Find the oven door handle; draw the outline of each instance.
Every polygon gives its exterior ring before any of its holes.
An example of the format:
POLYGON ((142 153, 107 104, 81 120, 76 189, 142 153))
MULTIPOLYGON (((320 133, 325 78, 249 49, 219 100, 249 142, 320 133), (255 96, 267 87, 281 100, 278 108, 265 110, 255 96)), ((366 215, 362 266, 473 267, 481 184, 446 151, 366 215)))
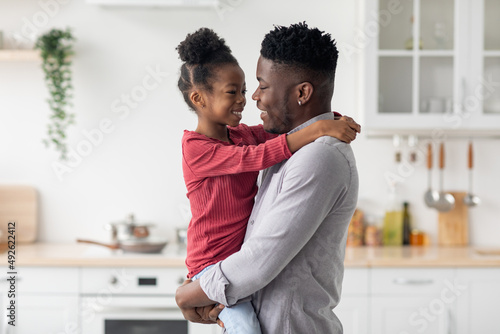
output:
POLYGON ((135 306, 132 305, 128 306, 103 306, 98 310, 96 310, 96 313, 107 313, 123 311, 136 310, 138 310, 142 312, 153 312, 151 311, 160 312, 167 312, 176 311, 180 312, 180 309, 176 307, 149 307, 135 306))

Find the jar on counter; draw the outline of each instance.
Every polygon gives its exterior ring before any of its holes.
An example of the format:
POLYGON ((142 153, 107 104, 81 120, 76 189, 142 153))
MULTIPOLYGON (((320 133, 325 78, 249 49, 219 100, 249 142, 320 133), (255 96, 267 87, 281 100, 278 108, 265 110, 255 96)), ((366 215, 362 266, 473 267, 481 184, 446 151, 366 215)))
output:
POLYGON ((366 215, 365 220, 366 224, 364 236, 364 244, 367 246, 381 246, 383 237, 382 234, 382 227, 383 217, 381 217, 370 215, 366 215))
POLYGON ((420 246, 424 245, 424 237, 425 237, 424 233, 418 230, 414 229, 411 233, 410 236, 410 245, 415 246, 420 246))
POLYGON ((346 246, 350 247, 351 246, 363 246, 363 236, 364 228, 363 217, 363 213, 360 209, 356 209, 348 227, 348 230, 346 246))

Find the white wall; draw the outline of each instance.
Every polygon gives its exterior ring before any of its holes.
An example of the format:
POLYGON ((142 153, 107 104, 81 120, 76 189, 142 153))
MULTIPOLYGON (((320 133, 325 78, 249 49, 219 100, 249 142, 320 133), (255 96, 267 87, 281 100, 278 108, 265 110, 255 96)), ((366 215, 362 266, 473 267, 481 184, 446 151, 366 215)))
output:
MULTIPOLYGON (((247 84, 250 94, 256 87, 255 66, 263 36, 277 24, 286 25, 304 20, 330 33, 336 38, 341 49, 353 41, 357 28, 357 1, 307 1, 221 0, 226 4, 232 4, 223 11, 211 9, 108 9, 86 4, 83 0, 59 1, 57 6, 42 6, 57 0, 26 0, 10 1, 0 0, 0 28, 8 38, 11 32, 25 32, 28 26, 42 33, 53 27, 72 27, 78 40, 75 47, 74 74, 76 126, 70 129, 70 148, 82 149, 86 142, 85 132, 95 133, 103 120, 110 120, 112 127, 81 161, 72 160, 71 171, 58 176, 52 168, 58 154, 45 148, 42 143, 49 111, 44 99, 48 96, 38 62, 0 62, 0 184, 31 184, 39 190, 41 204, 39 241, 73 241, 77 236, 105 240, 110 236, 102 227, 107 222, 118 220, 133 211, 140 220, 155 222, 160 233, 172 236, 174 227, 187 224, 184 212, 187 203, 181 169, 180 142, 183 129, 194 129, 197 119, 188 111, 176 86, 179 64, 175 48, 185 35, 203 26, 211 27, 226 39, 247 75, 247 84), (147 91, 147 96, 124 117, 122 96, 138 92, 145 78, 150 85, 155 83, 147 77, 152 68, 164 73, 157 88, 147 91), (50 14, 50 19, 43 23, 44 12, 50 14)), ((496 189, 500 189, 500 179, 494 171, 500 170, 497 141, 484 140, 476 143, 477 156, 476 193, 482 197, 484 203, 470 213, 472 241, 475 245, 498 245, 499 226, 496 189)), ((369 213, 381 214, 387 190, 384 174, 398 171, 393 162, 392 142, 388 140, 369 140, 362 136, 354 144, 361 179, 360 206, 369 213)), ((337 73, 334 109, 361 119, 362 93, 359 89, 360 83, 359 55, 341 55, 337 73)), ((423 205, 422 196, 426 188, 425 167, 421 164, 406 176, 400 190, 403 197, 411 202, 416 224, 432 235, 436 234, 437 214, 423 205)), ((447 162, 451 169, 445 183, 448 188, 466 190, 465 140, 449 143, 447 162)), ((254 125, 260 121, 256 106, 249 100, 243 121, 254 125)))

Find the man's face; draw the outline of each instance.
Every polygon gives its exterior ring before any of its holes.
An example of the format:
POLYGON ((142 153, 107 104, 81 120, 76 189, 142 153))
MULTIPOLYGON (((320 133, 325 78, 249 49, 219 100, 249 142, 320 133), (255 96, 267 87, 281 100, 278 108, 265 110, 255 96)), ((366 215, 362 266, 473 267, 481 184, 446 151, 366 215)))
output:
POLYGON ((256 74, 259 82, 259 86, 253 94, 251 98, 257 102, 257 108, 262 110, 261 117, 265 131, 278 134, 285 133, 293 129, 293 114, 291 111, 294 106, 292 102, 298 103, 295 101, 291 101, 291 95, 292 91, 295 86, 288 77, 273 67, 274 62, 261 56, 258 61, 256 74))

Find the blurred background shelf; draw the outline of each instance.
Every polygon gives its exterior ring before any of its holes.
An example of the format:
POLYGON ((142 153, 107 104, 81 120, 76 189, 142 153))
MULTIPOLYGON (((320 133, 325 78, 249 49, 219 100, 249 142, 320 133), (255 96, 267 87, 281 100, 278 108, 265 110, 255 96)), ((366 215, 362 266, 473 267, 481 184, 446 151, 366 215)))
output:
POLYGON ((35 50, 13 50, 3 49, 5 50, 0 50, 0 61, 36 61, 41 59, 39 51, 35 50))

